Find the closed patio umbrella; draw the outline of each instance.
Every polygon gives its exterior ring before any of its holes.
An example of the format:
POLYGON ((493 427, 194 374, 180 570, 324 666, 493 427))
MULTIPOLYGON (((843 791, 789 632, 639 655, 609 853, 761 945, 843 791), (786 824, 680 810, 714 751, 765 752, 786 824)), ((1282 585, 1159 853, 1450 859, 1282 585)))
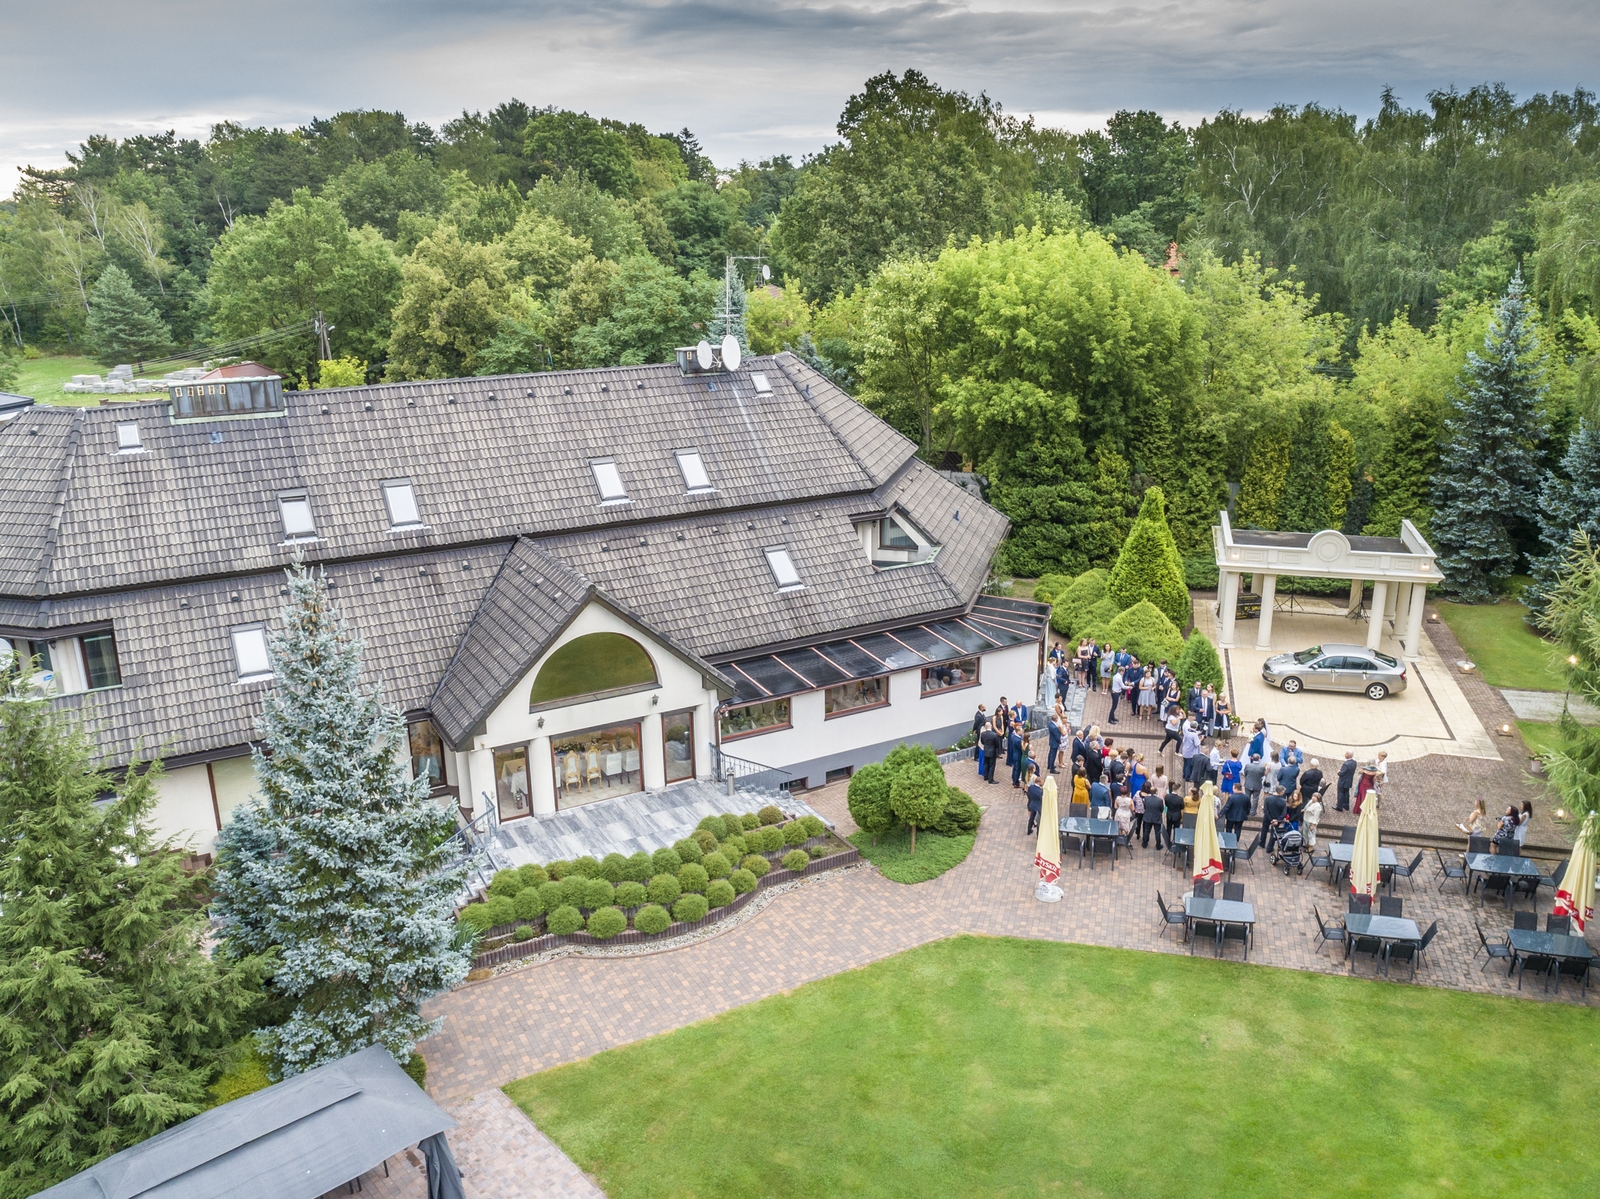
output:
POLYGON ((1194 833, 1194 869, 1193 878, 1195 882, 1208 881, 1215 883, 1222 879, 1223 869, 1220 844, 1212 811, 1204 805, 1197 818, 1194 833))
POLYGON ((1057 902, 1063 895, 1057 883, 1061 873, 1059 824, 1056 780, 1053 776, 1047 778, 1044 785, 1036 852, 1036 866, 1040 880, 1035 897, 1045 902, 1057 902))
POLYGON ((1363 807, 1357 825, 1350 869, 1350 888, 1353 895, 1374 896, 1378 890, 1380 837, 1378 819, 1378 803, 1375 794, 1370 794, 1363 807))
POLYGON ((1584 936, 1588 920, 1593 916, 1594 886, 1597 866, 1594 844, 1600 837, 1600 827, 1595 813, 1587 816, 1575 843, 1567 869, 1555 896, 1553 914, 1569 916, 1574 935, 1584 936))

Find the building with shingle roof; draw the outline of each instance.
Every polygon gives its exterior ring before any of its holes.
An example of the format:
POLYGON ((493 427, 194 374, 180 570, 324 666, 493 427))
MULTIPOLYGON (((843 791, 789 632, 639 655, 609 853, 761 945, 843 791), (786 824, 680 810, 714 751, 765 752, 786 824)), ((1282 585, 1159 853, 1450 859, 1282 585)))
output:
POLYGON ((160 828, 203 849, 253 783, 248 753, 271 674, 264 644, 286 594, 283 571, 298 558, 324 571, 336 602, 365 644, 365 673, 410 722, 412 766, 469 812, 491 805, 506 820, 735 769, 772 768, 799 787, 839 776, 906 739, 949 745, 968 727, 977 693, 1033 695, 1046 613, 1042 606, 981 595, 990 560, 1007 529, 1005 518, 916 457, 913 444, 789 353, 696 374, 672 364, 288 392, 268 378, 185 381, 170 399, 95 408, 32 406, 0 428, 0 649, 37 657, 55 703, 79 709, 109 764, 164 758, 160 828))

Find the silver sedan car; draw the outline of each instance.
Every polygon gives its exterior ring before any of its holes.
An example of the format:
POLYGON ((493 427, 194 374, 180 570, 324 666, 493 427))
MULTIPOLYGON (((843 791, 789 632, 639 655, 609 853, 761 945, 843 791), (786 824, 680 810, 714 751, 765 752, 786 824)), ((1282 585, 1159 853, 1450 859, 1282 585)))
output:
POLYGON ((1404 663, 1386 654, 1354 644, 1332 644, 1315 646, 1296 652, 1277 655, 1267 659, 1262 668, 1263 681, 1290 694, 1309 689, 1363 693, 1371 700, 1379 700, 1406 688, 1406 669, 1404 663))

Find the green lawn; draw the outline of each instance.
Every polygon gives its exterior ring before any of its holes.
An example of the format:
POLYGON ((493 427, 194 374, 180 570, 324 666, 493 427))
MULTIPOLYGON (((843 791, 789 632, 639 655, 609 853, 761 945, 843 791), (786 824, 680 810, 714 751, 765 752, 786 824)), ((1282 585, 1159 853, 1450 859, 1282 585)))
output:
POLYGON ((1535 690, 1563 690, 1565 678, 1550 662, 1558 647, 1534 634, 1523 619, 1527 609, 1513 600, 1504 600, 1496 604, 1468 605, 1440 601, 1436 608, 1487 682, 1496 687, 1535 690))
POLYGON ((519 1080, 505 1090, 614 1199, 677 1196, 1096 1196, 1181 1197, 1591 1195, 1600 1193, 1600 1144, 1592 1134, 1600 1108, 1600 1023, 1591 1009, 1199 959, 1040 942, 959 936, 747 1006, 712 1020, 519 1080))
POLYGON ((86 357, 72 356, 47 356, 23 361, 18 382, 12 389, 19 394, 31 396, 43 403, 78 405, 97 404, 100 397, 93 395, 67 395, 61 391, 61 385, 77 374, 105 374, 108 368, 86 357))
POLYGON ((1541 755, 1562 747, 1565 743, 1559 732, 1558 726, 1554 723, 1517 720, 1516 724, 1526 744, 1531 752, 1541 755))
POLYGON ((918 831, 915 854, 911 853, 909 827, 901 826, 891 832, 878 835, 875 846, 871 834, 863 832, 852 833, 848 839, 858 848, 862 857, 875 865, 886 878, 899 883, 912 884, 935 878, 964 861, 975 843, 975 835, 944 836, 930 830, 918 831))

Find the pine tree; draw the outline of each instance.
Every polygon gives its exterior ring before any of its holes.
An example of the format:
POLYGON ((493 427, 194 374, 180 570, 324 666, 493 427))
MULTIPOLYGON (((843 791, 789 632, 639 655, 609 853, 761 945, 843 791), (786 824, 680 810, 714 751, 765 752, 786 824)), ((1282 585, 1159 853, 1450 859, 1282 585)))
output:
POLYGON ((148 824, 160 767, 134 768, 120 782, 94 768, 90 743, 69 713, 23 691, 23 663, 0 667, 0 822, 6 844, 0 867, 0 1197, 31 1195, 204 1109, 208 1084, 216 1077, 260 998, 261 961, 217 962, 205 951, 204 876, 185 874, 182 853, 154 836, 148 824), (109 791, 115 798, 101 806, 96 799, 109 791))
POLYGON ((1546 603, 1559 571, 1567 562, 1568 550, 1577 532, 1585 533, 1593 540, 1600 540, 1600 425, 1581 417, 1577 428, 1572 434, 1558 471, 1547 471, 1541 484, 1537 516, 1542 538, 1550 552, 1534 561, 1531 567, 1536 583, 1523 592, 1524 602, 1537 611, 1546 603))
POLYGON ((333 606, 323 581, 298 564, 288 574, 290 595, 282 614, 283 631, 268 638, 276 688, 266 701, 259 731, 270 753, 254 752, 260 807, 243 815, 247 827, 225 839, 228 849, 218 875, 218 912, 225 916, 224 935, 242 948, 268 941, 281 951, 272 987, 296 1005, 287 1022, 258 1034, 278 1076, 288 1076, 379 1042, 403 1065, 417 1042, 437 1028, 419 1014, 423 1000, 460 982, 466 973, 466 954, 454 945, 453 902, 464 880, 463 869, 449 867, 445 843, 454 826, 448 814, 430 799, 427 779, 408 780, 402 757, 403 724, 398 712, 383 705, 380 691, 359 685, 363 648, 333 606), (268 916, 262 928, 246 914, 262 903, 268 916))
POLYGON ((93 290, 87 321, 89 339, 101 362, 113 365, 122 362, 138 362, 171 344, 172 334, 149 300, 136 292, 128 275, 113 263, 107 266, 93 290))
POLYGON ((1447 584, 1468 602, 1489 601, 1516 570, 1521 540, 1531 522, 1539 492, 1539 460, 1546 429, 1541 406, 1543 386, 1537 341, 1519 273, 1495 311, 1482 354, 1470 353, 1460 395, 1453 400, 1434 488, 1433 540, 1447 584))
POLYGON ((1125 610, 1146 599, 1167 616, 1180 632, 1190 624, 1192 616, 1189 596, 1184 581, 1182 563, 1166 518, 1164 496, 1159 486, 1146 489, 1140 511, 1110 574, 1108 594, 1119 610, 1125 610))
POLYGON ((1239 527, 1274 530, 1282 527, 1283 503, 1289 470, 1290 448, 1287 434, 1277 429, 1270 429, 1257 436, 1248 450, 1239 493, 1235 505, 1234 523, 1239 527))

